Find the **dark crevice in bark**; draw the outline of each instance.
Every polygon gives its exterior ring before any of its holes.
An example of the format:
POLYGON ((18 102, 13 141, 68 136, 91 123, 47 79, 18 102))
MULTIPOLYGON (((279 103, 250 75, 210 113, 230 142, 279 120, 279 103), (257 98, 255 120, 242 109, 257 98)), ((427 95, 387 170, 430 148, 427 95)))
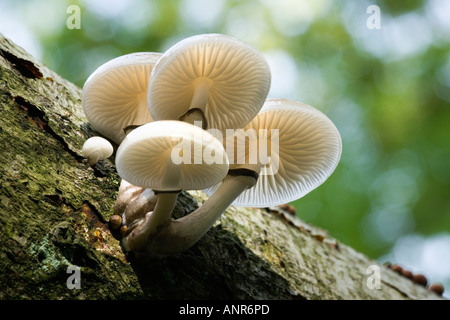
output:
POLYGON ((18 96, 14 96, 13 98, 16 103, 20 108, 21 110, 26 112, 29 117, 30 121, 31 121, 42 130, 48 133, 56 140, 60 143, 63 149, 67 152, 78 162, 81 162, 85 159, 70 149, 68 145, 63 138, 56 133, 48 124, 48 119, 45 113, 37 107, 22 97, 18 96))
POLYGON ((42 79, 43 75, 39 68, 35 66, 33 62, 20 58, 14 55, 7 51, 0 49, 0 55, 2 56, 12 64, 16 70, 18 70, 24 77, 32 79, 42 79))

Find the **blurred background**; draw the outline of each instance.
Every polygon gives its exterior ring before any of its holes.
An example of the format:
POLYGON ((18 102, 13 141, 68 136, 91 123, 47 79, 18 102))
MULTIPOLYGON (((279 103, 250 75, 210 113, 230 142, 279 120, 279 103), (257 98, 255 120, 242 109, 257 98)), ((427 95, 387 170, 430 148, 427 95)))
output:
POLYGON ((272 87, 268 97, 294 99, 316 107, 329 116, 339 129, 343 140, 342 159, 334 174, 320 187, 294 203, 299 217, 309 223, 328 230, 331 236, 382 263, 386 261, 399 264, 414 272, 424 273, 431 282, 441 282, 446 288, 445 296, 450 296, 450 0, 377 1, 287 0, 152 0, 83 0, 0 0, 0 31, 61 75, 81 87, 89 75, 100 65, 113 58, 128 53, 142 51, 163 52, 179 40, 192 35, 204 33, 222 33, 237 37, 249 43, 266 56, 272 71, 272 87), (75 11, 67 10, 72 4, 80 8, 80 29, 69 29, 75 11))

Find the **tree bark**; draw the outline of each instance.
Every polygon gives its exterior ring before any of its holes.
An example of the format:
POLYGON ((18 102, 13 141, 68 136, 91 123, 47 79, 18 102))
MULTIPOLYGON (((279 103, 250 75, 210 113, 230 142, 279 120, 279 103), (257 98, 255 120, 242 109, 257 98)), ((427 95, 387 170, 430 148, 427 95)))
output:
MULTIPOLYGON (((115 170, 114 157, 90 167, 81 154, 82 145, 87 138, 96 134, 86 120, 81 107, 81 90, 46 67, 0 34, 0 141, 2 156, 0 160, 1 191, 0 198, 0 299, 438 299, 438 296, 331 238, 323 231, 291 217, 278 208, 259 209, 230 207, 208 233, 191 249, 181 254, 156 261, 143 261, 124 254, 119 243, 109 232, 107 221, 112 214, 120 180, 115 170), (70 289, 67 284, 72 273, 67 268, 74 265, 80 267, 80 289, 70 289), (373 288, 374 273, 367 270, 369 266, 379 266, 380 288, 373 288)), ((199 191, 181 193, 175 211, 176 216, 188 214, 206 199, 206 195, 199 191)))

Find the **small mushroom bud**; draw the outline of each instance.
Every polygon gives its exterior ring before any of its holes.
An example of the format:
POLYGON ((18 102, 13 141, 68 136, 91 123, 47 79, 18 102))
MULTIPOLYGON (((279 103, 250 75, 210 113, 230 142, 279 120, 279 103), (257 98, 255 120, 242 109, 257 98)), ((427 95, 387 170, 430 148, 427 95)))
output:
POLYGON ((113 151, 113 147, 109 141, 101 137, 90 137, 84 144, 82 150, 83 155, 87 157, 89 165, 92 166, 96 164, 100 160, 106 159, 112 155, 113 151))
POLYGON ((425 287, 427 287, 426 286, 428 282, 427 278, 423 275, 421 274, 414 274, 412 279, 414 283, 421 285, 425 287))
POLYGON ((123 238, 124 237, 127 235, 128 231, 128 227, 125 225, 121 227, 120 230, 120 234, 123 238))
POLYGON ((405 277, 409 279, 413 279, 413 273, 411 271, 407 270, 402 270, 401 274, 405 277))
POLYGON ((117 230, 121 227, 122 221, 122 217, 118 215, 112 215, 109 220, 109 225, 111 230, 117 230))
POLYGON ((279 205, 280 209, 281 209, 289 213, 290 214, 295 216, 296 215, 296 211, 295 207, 287 203, 279 205))
POLYGON ((434 292, 440 296, 442 296, 444 291, 444 288, 442 284, 438 283, 433 283, 435 284, 431 284, 428 288, 430 291, 434 292))
POLYGON ((400 265, 396 264, 395 264, 391 266, 391 270, 400 274, 402 274, 403 269, 400 265))
POLYGON ((290 214, 294 216, 296 215, 296 210, 294 206, 290 205, 289 204, 288 210, 289 214, 290 214))

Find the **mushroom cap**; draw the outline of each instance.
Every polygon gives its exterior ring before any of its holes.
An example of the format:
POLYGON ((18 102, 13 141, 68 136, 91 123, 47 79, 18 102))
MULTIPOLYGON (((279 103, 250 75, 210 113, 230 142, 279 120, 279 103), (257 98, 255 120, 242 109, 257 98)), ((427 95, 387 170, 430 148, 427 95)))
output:
POLYGON ((198 127, 181 121, 156 121, 144 125, 134 130, 127 135, 119 147, 116 154, 116 167, 120 177, 134 185, 161 191, 171 191, 184 189, 191 190, 208 188, 220 182, 226 175, 228 171, 228 159, 222 143, 209 133, 198 127))
MULTIPOLYGON (((258 129, 266 129, 268 139, 267 152, 271 161, 261 168, 257 182, 255 186, 246 190, 234 201, 232 205, 241 206, 264 207, 273 206, 292 201, 302 197, 323 183, 335 169, 340 159, 342 148, 342 142, 339 132, 330 119, 317 109, 299 102, 283 99, 267 100, 260 112, 243 130, 245 133, 249 129, 254 129, 259 143, 262 133, 258 129), (274 147, 271 151, 272 129, 278 129, 278 144, 274 138, 274 147)), ((230 169, 246 168, 252 170, 258 170, 260 165, 250 164, 248 152, 250 151, 247 144, 245 150, 245 164, 238 163, 230 165, 230 169)), ((231 158, 236 151, 237 145, 233 148, 226 148, 231 163, 231 158)), ((219 186, 204 190, 208 194, 212 194, 219 186)), ((259 153, 261 148, 257 148, 259 153)))
POLYGON ((87 157, 90 164, 91 165, 95 164, 98 160, 103 160, 109 158, 113 153, 113 147, 111 143, 106 139, 98 136, 94 136, 86 140, 82 147, 82 151, 83 155, 87 157))
POLYGON ((149 78, 154 66, 162 54, 150 52, 139 52, 121 56, 111 60, 102 65, 91 74, 83 86, 82 99, 82 104, 84 112, 88 120, 94 129, 119 144, 125 136, 123 129, 130 125, 140 125, 153 121, 146 103, 149 78))
POLYGON ((111 156, 113 152, 113 147, 110 142, 106 139, 102 137, 96 136, 92 137, 91 137, 85 141, 82 148, 82 152, 85 156, 89 156, 91 152, 95 151, 99 151, 100 153, 100 159, 105 159, 111 156))
POLYGON ((179 42, 165 52, 153 70, 148 90, 148 105, 152 117, 156 120, 170 120, 177 119, 189 110, 196 86, 203 85, 209 87, 206 107, 204 112, 209 128, 217 129, 223 132, 227 129, 241 128, 251 121, 259 111, 264 103, 270 88, 271 76, 269 65, 263 55, 247 44, 235 38, 219 34, 205 34, 189 37, 179 42))

